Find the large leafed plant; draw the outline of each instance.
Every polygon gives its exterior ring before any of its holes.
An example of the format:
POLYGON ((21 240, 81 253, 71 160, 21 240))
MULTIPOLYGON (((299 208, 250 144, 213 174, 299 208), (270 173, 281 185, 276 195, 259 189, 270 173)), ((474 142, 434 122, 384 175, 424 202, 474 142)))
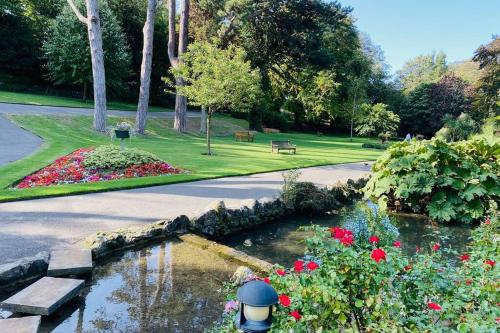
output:
POLYGON ((453 143, 447 143, 441 140, 434 139, 427 141, 402 142, 392 146, 373 166, 373 175, 365 188, 367 196, 378 201, 382 206, 420 213, 426 213, 432 218, 440 222, 456 221, 470 223, 489 213, 496 211, 500 194, 500 167, 498 158, 500 154, 500 144, 498 140, 477 139, 453 143))

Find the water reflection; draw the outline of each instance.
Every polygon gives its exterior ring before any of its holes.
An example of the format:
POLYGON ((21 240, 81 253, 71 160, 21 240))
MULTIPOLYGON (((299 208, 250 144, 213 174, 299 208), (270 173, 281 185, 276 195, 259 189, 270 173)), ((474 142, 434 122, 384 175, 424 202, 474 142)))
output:
MULTIPOLYGON (((273 263, 278 263, 286 267, 291 267, 296 259, 304 254, 305 247, 302 241, 309 236, 308 232, 297 231, 299 227, 313 224, 330 227, 343 224, 348 220, 356 208, 352 207, 339 214, 323 217, 310 218, 301 216, 288 218, 272 224, 262 225, 255 229, 244 231, 222 242, 227 245, 234 247, 249 254, 273 263), (250 247, 245 245, 252 244, 250 247)), ((403 244, 403 251, 410 256, 415 252, 416 247, 424 248, 437 241, 444 247, 451 246, 459 252, 463 251, 470 235, 470 227, 458 225, 441 226, 430 222, 428 218, 416 215, 393 215, 390 220, 397 226, 400 234, 398 238, 403 244), (440 236, 445 238, 443 242, 440 236)))
POLYGON ((227 262, 211 254, 180 242, 176 243, 168 242, 156 246, 140 250, 127 252, 121 257, 95 268, 92 279, 82 296, 72 301, 59 312, 43 320, 41 332, 187 332, 202 332, 221 316, 223 305, 223 297, 217 291, 236 269, 235 265, 227 262))

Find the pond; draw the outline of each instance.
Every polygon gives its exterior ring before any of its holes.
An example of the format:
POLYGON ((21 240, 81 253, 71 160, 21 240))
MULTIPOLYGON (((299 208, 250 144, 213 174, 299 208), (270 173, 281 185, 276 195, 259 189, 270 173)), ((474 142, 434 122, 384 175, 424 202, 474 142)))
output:
MULTIPOLYGON (((300 227, 314 224, 327 227, 342 225, 351 219, 356 210, 354 206, 343 210, 337 214, 321 217, 308 218, 303 216, 293 217, 264 226, 260 226, 243 232, 220 242, 226 245, 233 247, 248 254, 273 263, 277 263, 287 267, 292 267, 295 260, 303 255, 305 248, 303 241, 311 233, 297 230, 300 227)), ((464 250, 470 234, 470 227, 459 225, 440 226, 431 222, 425 216, 402 214, 390 216, 391 221, 399 230, 400 235, 398 239, 402 242, 404 251, 409 255, 415 253, 416 247, 424 248, 439 240, 442 246, 451 246, 458 251, 464 250), (444 236, 444 240, 439 239, 444 236)))
POLYGON ((83 294, 52 315, 43 319, 40 332, 59 332, 63 333, 74 332, 164 332, 202 332, 221 316, 224 306, 223 294, 217 292, 225 281, 229 280, 237 266, 212 254, 181 242, 166 242, 143 250, 125 252, 124 256, 112 258, 107 262, 95 267, 92 276, 83 294))

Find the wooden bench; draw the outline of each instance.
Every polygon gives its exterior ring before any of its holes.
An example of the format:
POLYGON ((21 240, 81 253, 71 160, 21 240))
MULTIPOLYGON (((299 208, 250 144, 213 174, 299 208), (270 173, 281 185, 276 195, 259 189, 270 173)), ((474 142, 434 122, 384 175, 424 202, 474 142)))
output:
POLYGON ((254 140, 254 136, 252 132, 250 131, 236 131, 234 134, 236 140, 238 141, 242 141, 244 140, 249 142, 253 142, 254 140))
POLYGON ((280 133, 280 130, 279 129, 269 128, 264 127, 263 130, 264 133, 269 134, 273 134, 280 133))
POLYGON ((293 151, 294 154, 296 154, 296 145, 290 144, 292 143, 288 140, 282 140, 280 141, 276 140, 272 140, 271 143, 271 151, 272 153, 276 151, 278 153, 282 150, 293 151))

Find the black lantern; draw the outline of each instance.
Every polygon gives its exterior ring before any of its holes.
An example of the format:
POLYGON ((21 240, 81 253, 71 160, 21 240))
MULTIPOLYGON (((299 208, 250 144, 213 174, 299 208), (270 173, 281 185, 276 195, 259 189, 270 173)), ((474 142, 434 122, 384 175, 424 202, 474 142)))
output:
POLYGON ((272 322, 272 308, 278 301, 278 295, 272 286, 260 280, 256 280, 248 282, 238 289, 237 293, 237 297, 240 302, 239 310, 236 317, 236 327, 248 333, 267 332, 271 328, 272 322))

